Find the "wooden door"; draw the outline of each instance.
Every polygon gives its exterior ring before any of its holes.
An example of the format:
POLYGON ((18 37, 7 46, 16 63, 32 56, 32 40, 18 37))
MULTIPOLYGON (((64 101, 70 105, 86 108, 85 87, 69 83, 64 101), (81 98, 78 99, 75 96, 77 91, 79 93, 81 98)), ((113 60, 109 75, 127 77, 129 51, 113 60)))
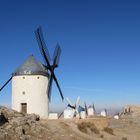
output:
POLYGON ((27 113, 27 103, 21 103, 21 112, 26 113, 27 113))

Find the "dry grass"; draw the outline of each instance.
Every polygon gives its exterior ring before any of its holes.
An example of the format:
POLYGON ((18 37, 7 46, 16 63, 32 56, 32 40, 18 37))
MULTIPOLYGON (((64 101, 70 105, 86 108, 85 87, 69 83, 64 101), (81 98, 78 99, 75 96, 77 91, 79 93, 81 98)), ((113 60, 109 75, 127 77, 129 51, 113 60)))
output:
POLYGON ((100 138, 104 138, 104 135, 102 134, 101 133, 100 138))
POLYGON ((109 134, 114 135, 113 129, 108 127, 105 127, 104 130, 106 132, 109 134))
POLYGON ((79 130, 82 132, 87 133, 87 125, 83 122, 81 123, 80 123, 77 125, 79 130))
POLYGON ((127 137, 123 137, 122 140, 127 140, 127 137))
POLYGON ((93 132, 96 134, 100 134, 99 130, 97 129, 93 123, 87 122, 83 122, 78 124, 78 129, 82 132, 87 133, 89 129, 92 133, 93 132))
POLYGON ((69 127, 70 126, 66 123, 62 122, 60 122, 60 124, 64 129, 68 129, 69 127))

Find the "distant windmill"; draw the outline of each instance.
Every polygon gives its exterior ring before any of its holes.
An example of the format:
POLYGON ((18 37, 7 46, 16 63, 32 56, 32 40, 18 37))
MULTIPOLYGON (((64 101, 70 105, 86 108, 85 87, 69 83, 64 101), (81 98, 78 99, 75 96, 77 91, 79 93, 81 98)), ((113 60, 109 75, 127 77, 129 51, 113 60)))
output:
POLYGON ((78 109, 80 100, 80 96, 78 96, 74 105, 68 97, 66 99, 68 103, 68 105, 67 106, 73 109, 78 113, 78 109))
POLYGON ((85 111, 87 116, 91 116, 95 115, 96 111, 95 110, 94 102, 93 105, 89 105, 88 107, 85 101, 85 111))
MULTIPOLYGON (((78 96, 76 102, 73 104, 69 98, 66 98, 66 99, 68 103, 67 107, 64 111, 63 114, 64 112, 64 118, 67 119, 71 119, 77 115, 79 115, 78 109, 79 107, 80 96, 78 96)), ((61 112, 61 114, 62 114, 62 113, 61 112)))
POLYGON ((48 117, 48 102, 51 98, 51 91, 53 80, 55 81, 56 85, 58 88, 62 101, 64 98, 62 92, 57 79, 54 73, 55 67, 57 69, 61 51, 59 44, 57 44, 52 58, 52 63, 50 63, 50 57, 46 45, 44 41, 41 27, 39 27, 35 32, 35 33, 38 43, 41 53, 45 62, 45 65, 42 64, 35 59, 32 54, 27 60, 26 60, 24 64, 19 67, 16 71, 12 73, 12 75, 9 79, 0 89, 1 92, 7 84, 12 80, 12 108, 18 111, 24 112, 27 113, 34 113, 38 114, 42 117, 48 117))

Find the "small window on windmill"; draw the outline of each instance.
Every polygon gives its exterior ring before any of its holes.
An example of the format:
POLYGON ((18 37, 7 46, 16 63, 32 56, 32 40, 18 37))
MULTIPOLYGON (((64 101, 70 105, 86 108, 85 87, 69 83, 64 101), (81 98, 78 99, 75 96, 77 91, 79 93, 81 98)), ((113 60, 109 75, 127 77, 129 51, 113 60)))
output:
POLYGON ((25 77, 21 77, 24 79, 25 79, 25 77))
POLYGON ((27 74, 31 74, 31 73, 30 69, 28 72, 27 70, 27 74))
POLYGON ((31 71, 30 70, 26 70, 25 69, 24 74, 31 74, 31 71))
POLYGON ((25 95, 25 91, 24 92, 23 90, 22 95, 25 95))
POLYGON ((37 79, 41 78, 39 77, 38 75, 37 79))
POLYGON ((25 75, 27 71, 25 69, 24 73, 25 75))

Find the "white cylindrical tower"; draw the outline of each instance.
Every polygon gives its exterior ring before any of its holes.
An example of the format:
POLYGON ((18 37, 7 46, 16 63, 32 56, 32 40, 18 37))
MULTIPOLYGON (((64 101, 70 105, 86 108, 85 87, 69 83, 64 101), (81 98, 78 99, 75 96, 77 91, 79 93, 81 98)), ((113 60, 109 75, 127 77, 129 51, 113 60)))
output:
POLYGON ((48 74, 46 68, 40 63, 32 56, 30 56, 27 60, 22 66, 17 69, 15 73, 13 73, 12 84, 12 109, 13 109, 20 112, 30 113, 34 113, 40 115, 41 118, 48 118, 48 109, 49 111, 48 102, 48 97, 47 93, 48 83, 48 74))

